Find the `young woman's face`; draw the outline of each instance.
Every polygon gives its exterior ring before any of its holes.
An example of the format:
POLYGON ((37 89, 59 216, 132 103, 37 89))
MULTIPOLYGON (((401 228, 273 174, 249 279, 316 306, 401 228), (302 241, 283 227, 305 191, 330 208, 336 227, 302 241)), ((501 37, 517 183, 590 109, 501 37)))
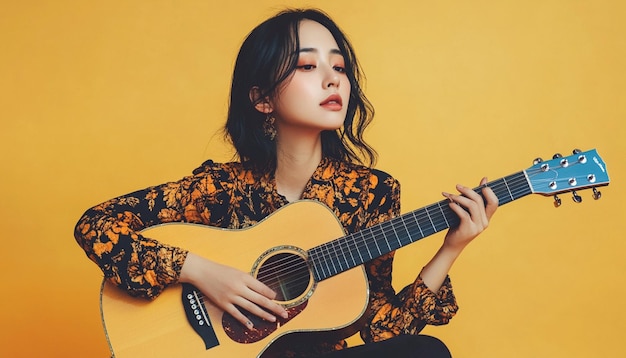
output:
POLYGON ((281 87, 277 96, 273 102, 273 114, 276 119, 279 136, 297 132, 319 133, 323 130, 334 130, 341 127, 346 116, 350 93, 350 84, 345 69, 344 59, 332 35, 325 27, 318 23, 310 20, 303 20, 299 26, 299 40, 300 44, 297 68, 281 87))

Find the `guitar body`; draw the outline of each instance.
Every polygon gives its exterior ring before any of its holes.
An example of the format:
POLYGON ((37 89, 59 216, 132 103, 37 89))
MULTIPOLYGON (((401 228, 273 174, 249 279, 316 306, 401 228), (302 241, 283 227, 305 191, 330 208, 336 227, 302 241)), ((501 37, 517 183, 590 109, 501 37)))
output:
MULTIPOLYGON (((106 335, 112 354, 118 358, 161 357, 270 357, 276 351, 306 338, 340 339, 350 336, 358 330, 357 323, 367 310, 369 295, 367 280, 363 267, 359 266, 317 283, 311 276, 308 282, 297 287, 295 292, 283 294, 277 301, 287 307, 290 314, 289 319, 274 324, 266 322, 269 328, 265 329, 262 322, 255 321, 255 327, 262 331, 251 335, 242 325, 228 320, 229 316, 207 299, 204 303, 210 326, 218 343, 208 349, 189 322, 183 307, 183 285, 173 285, 152 301, 132 297, 107 281, 103 282, 101 293, 101 312, 106 335)), ((301 201, 287 205, 256 225, 242 230, 226 230, 191 224, 166 224, 143 230, 143 234, 167 244, 182 247, 202 256, 252 274, 263 282, 272 279, 262 270, 275 258, 306 259, 306 250, 344 235, 343 228, 332 212, 321 204, 311 201, 301 201)), ((308 277, 310 266, 298 269, 308 277)), ((282 286, 272 287, 273 283, 265 282, 275 290, 280 290, 282 286)))

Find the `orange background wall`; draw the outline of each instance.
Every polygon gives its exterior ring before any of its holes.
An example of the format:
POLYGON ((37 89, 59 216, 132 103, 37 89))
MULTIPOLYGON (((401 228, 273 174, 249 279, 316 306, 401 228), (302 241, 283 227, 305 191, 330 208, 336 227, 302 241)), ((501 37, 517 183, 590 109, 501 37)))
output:
MULTIPOLYGON (((367 92, 377 109, 377 119, 367 135, 380 153, 379 167, 397 176, 403 184, 403 212, 440 200, 440 191, 453 189, 457 182, 473 186, 484 174, 494 179, 528 167, 535 156, 551 157, 554 152, 568 153, 574 148, 597 148, 607 162, 612 182, 597 202, 585 191, 583 204, 575 204, 564 194, 562 208, 554 209, 551 198, 533 196, 501 208, 488 231, 477 240, 457 262, 451 274, 462 310, 448 326, 428 327, 425 332, 443 338, 457 357, 613 357, 625 352, 626 241, 622 233, 625 220, 626 88, 626 7, 623 1, 532 0, 528 1, 302 1, 280 2, 267 0, 214 2, 205 0, 3 1, 0 5, 0 228, 2 235, 0 270, 2 290, 0 313, 0 355, 8 357, 107 357, 108 350, 101 326, 98 303, 101 274, 74 242, 72 228, 84 209, 116 195, 183 176, 207 158, 227 161, 231 153, 216 133, 225 117, 230 73, 238 47, 248 30, 285 5, 304 6, 314 4, 330 13, 351 37, 368 77, 367 92)), ((399 287, 411 281, 440 243, 443 235, 436 235, 399 252, 394 279, 399 287)))

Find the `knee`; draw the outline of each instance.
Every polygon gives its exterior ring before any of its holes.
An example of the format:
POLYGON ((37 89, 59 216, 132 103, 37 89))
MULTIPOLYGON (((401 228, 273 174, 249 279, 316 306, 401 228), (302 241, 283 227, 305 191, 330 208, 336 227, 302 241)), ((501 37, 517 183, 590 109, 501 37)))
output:
POLYGON ((425 342, 425 344, 428 348, 432 355, 429 355, 429 357, 438 358, 451 358, 451 354, 448 348, 443 341, 435 337, 431 336, 424 335, 422 336, 425 342))
POLYGON ((418 357, 441 358, 451 358, 451 353, 445 343, 438 338, 426 335, 418 335, 416 336, 404 336, 403 338, 407 340, 405 343, 409 351, 413 353, 407 356, 418 358, 418 357))

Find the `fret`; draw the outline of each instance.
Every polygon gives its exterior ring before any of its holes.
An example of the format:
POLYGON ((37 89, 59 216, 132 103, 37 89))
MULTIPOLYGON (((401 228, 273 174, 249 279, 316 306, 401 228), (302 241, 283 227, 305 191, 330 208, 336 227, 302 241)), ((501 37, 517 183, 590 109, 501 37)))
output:
POLYGON ((421 238, 423 238, 427 236, 423 233, 420 223, 419 225, 419 221, 416 220, 417 218, 416 216, 417 210, 410 213, 413 217, 415 220, 416 221, 414 221, 418 228, 419 229, 421 238))
POLYGON ((450 226, 447 224, 448 220, 446 217, 446 212, 442 210, 441 202, 437 202, 439 203, 434 204, 429 207, 431 213, 431 217, 435 223, 436 231, 437 232, 447 229, 450 226))
POLYGON ((508 184, 506 180, 506 178, 503 178, 502 180, 504 184, 511 199, 511 201, 515 200, 508 184))
MULTIPOLYGON (((353 266, 354 265, 357 265, 357 261, 355 259, 353 252, 354 252, 352 244, 354 244, 354 240, 351 238, 349 237, 345 239, 346 245, 346 250, 348 253, 352 261, 353 266)), ((346 263, 348 260, 346 256, 346 258, 346 263)), ((345 254, 344 252, 344 256, 345 258, 345 254)))
POLYGON ((441 206, 442 202, 441 201, 437 203, 437 204, 439 211, 440 211, 445 223, 445 227, 448 228, 450 227, 450 225, 446 216, 446 212, 445 212, 443 207, 441 206))
MULTIPOLYGON (((412 236, 410 231, 406 224, 406 221, 404 220, 404 216, 400 216, 397 220, 401 222, 405 232, 406 232, 406 236, 409 242, 407 244, 413 242, 412 236)), ((398 239, 400 247, 403 247, 405 244, 404 244, 399 240, 398 239)))
POLYGON ((343 265, 339 265, 342 267, 345 266, 345 270, 351 267, 346 256, 346 253, 348 245, 346 241, 345 246, 343 241, 340 241, 339 244, 340 251, 342 259, 343 265))
MULTIPOLYGON (((379 245, 379 240, 373 240, 373 242, 374 242, 376 246, 376 250, 377 250, 379 255, 375 256, 374 256, 371 258, 376 257, 382 254, 382 252, 379 245)), ((384 240, 384 236, 383 234, 383 238, 384 240)))
MULTIPOLYGON (((385 233, 385 226, 391 226, 393 230, 393 226, 388 224, 392 224, 391 223, 387 223, 387 225, 382 225, 380 230, 384 238, 384 240, 386 244, 389 251, 393 251, 393 247, 392 249, 388 236, 385 233)), ((395 233, 394 231, 394 235, 395 237, 395 233)))
POLYGON ((358 250, 363 254, 366 261, 369 260, 375 256, 371 249, 370 250, 370 245, 372 245, 372 243, 368 242, 363 236, 363 232, 360 231, 355 234, 358 235, 359 241, 365 250, 365 251, 362 249, 358 250))
POLYGON ((422 229, 424 236, 425 237, 430 235, 434 233, 434 230, 432 233, 429 228, 430 227, 431 227, 428 215, 424 213, 425 209, 420 209, 419 213, 421 213, 417 215, 417 221, 419 225, 422 229))
POLYGON ((434 232, 436 232, 438 231, 434 224, 434 223, 429 212, 428 208, 427 206, 424 210, 426 213, 428 217, 428 219, 434 230, 434 232))
POLYGON ((327 245, 328 244, 320 246, 322 247, 322 252, 324 256, 324 264, 326 268, 326 272, 328 273, 328 277, 332 276, 332 272, 328 262, 329 259, 332 258, 328 249, 327 245))
POLYGON ((359 263, 356 263, 355 261, 355 266, 366 261, 365 259, 364 261, 362 254, 361 256, 361 251, 359 250, 358 245, 354 236, 355 235, 351 235, 347 237, 350 238, 352 238, 352 240, 355 244, 355 250, 359 256, 359 263))
POLYGON ((333 246, 338 253, 337 256, 337 263, 339 266, 339 271, 341 272, 345 271, 348 267, 348 260, 346 260, 346 256, 344 252, 343 243, 343 241, 337 240, 333 246), (339 249, 336 248, 339 247, 339 249), (345 268, 343 267, 346 266, 345 268))
POLYGON ((335 248, 335 241, 332 241, 328 243, 329 251, 330 253, 332 250, 332 254, 329 261, 330 261, 330 265, 331 263, 333 273, 337 273, 340 272, 335 264, 337 261, 337 252, 335 248))
MULTIPOLYGON (((391 226, 392 231, 393 229, 394 237, 395 237, 398 244, 398 246, 393 248, 399 248, 403 246, 400 239, 400 236, 396 230, 393 224, 395 222, 391 222, 389 226, 391 226)), ((390 250, 394 250, 391 247, 390 245, 390 250)))

